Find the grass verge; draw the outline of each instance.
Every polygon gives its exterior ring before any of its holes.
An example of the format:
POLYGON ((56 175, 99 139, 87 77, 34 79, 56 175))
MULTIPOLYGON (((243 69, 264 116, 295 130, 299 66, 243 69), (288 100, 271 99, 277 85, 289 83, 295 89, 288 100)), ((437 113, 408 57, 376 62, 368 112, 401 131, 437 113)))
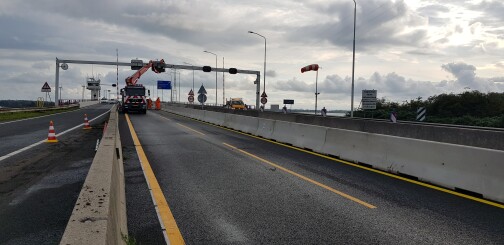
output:
POLYGON ((0 122, 4 122, 17 120, 36 117, 53 114, 64 112, 71 111, 79 109, 79 107, 73 107, 69 108, 66 108, 50 109, 39 111, 20 111, 8 112, 0 113, 0 122))

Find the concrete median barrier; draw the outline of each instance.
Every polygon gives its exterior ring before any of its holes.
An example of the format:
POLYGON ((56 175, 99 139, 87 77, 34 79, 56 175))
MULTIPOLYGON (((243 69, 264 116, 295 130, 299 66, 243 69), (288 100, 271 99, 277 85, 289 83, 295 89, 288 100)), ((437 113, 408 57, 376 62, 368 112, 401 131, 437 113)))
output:
POLYGON ((256 134, 257 132, 259 119, 255 117, 250 117, 231 114, 226 114, 226 116, 224 126, 228 127, 247 133, 256 134))
POLYGON ((225 113, 222 113, 210 111, 205 111, 205 113, 204 120, 211 123, 219 125, 224 125, 225 117, 225 113))
POLYGON ((260 119, 258 123, 257 134, 259 136, 266 138, 272 138, 272 136, 274 131, 276 120, 262 119, 260 119))
POLYGON ((321 151, 324 145, 325 141, 327 128, 323 127, 280 121, 276 121, 273 132, 272 139, 282 142, 288 143, 298 147, 311 149, 315 151, 321 151))
MULTIPOLYGON (((468 191, 475 195, 480 194, 485 198, 504 202, 504 162, 504 151, 470 146, 431 141, 343 129, 326 127, 260 118, 255 122, 257 118, 223 113, 206 111, 202 120, 229 127, 303 148, 308 148, 318 152, 335 156, 348 161, 368 164, 375 168, 394 173, 406 175, 410 177, 456 190, 468 191), (244 130, 247 121, 253 122, 244 130), (254 133, 255 124, 257 128, 254 133)), ((186 116, 193 117, 187 109, 182 108, 186 116)))
POLYGON ((111 111, 107 129, 102 139, 85 181, 66 228, 60 244, 124 244, 122 236, 128 234, 127 228, 124 175, 121 143, 118 126, 118 115, 115 105, 111 111))

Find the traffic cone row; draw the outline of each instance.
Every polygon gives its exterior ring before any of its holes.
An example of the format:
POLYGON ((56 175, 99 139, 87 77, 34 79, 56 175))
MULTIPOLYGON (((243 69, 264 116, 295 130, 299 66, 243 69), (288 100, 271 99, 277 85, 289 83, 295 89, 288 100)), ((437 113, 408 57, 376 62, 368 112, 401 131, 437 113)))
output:
POLYGON ((53 121, 50 121, 49 129, 48 138, 46 142, 49 143, 54 143, 59 141, 56 138, 55 130, 54 128, 53 121))
POLYGON ((84 128, 82 129, 91 129, 91 127, 88 120, 87 115, 88 114, 85 114, 84 123, 84 128))

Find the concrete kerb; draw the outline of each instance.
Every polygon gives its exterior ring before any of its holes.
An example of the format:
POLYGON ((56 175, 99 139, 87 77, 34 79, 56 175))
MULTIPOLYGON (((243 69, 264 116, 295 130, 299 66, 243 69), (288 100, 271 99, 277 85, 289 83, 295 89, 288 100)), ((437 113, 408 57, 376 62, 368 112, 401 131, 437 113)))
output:
POLYGON ((107 129, 103 137, 80 193, 62 238, 60 244, 122 244, 123 240, 122 236, 128 234, 127 230, 126 209, 124 174, 122 154, 118 124, 118 114, 115 105, 111 111, 107 129))

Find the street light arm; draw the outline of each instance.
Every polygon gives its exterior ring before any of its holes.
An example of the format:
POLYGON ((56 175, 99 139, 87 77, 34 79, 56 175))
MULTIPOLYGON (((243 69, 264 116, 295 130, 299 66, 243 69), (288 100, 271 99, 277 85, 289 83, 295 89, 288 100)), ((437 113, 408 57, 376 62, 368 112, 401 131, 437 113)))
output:
POLYGON ((258 33, 252 31, 248 31, 248 33, 255 34, 259 36, 260 36, 266 40, 266 38, 262 35, 258 33))
MULTIPOLYGON (((216 93, 215 96, 216 100, 215 105, 217 106, 218 103, 217 100, 218 102, 217 97, 217 71, 214 73, 216 74, 215 85, 215 89, 216 93)), ((215 55, 215 67, 217 70, 217 61, 218 55, 212 52, 208 51, 207 52, 206 50, 202 52, 209 53, 215 55)))
POLYGON ((263 82, 264 80, 263 89, 263 94, 265 94, 265 90, 266 76, 266 54, 267 44, 266 37, 258 33, 252 31, 248 31, 248 33, 254 34, 259 36, 263 38, 265 43, 264 50, 264 67, 263 82))
POLYGON ((202 51, 204 52, 212 54, 217 56, 218 55, 212 52, 208 51, 204 50, 206 51, 202 51))

